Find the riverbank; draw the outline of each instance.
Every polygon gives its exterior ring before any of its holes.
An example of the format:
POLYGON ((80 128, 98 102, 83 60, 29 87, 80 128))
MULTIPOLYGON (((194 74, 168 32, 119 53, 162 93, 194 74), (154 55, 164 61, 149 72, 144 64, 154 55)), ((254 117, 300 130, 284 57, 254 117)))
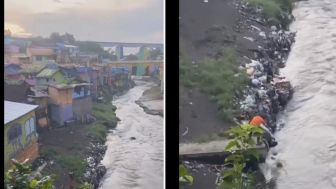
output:
MULTIPOLYGON (((77 124, 66 127, 43 129, 39 132, 40 156, 33 164, 36 167, 46 162, 47 164, 42 173, 54 175, 56 188, 68 188, 71 181, 69 175, 70 171, 74 176, 77 188, 82 183, 87 182, 93 184, 94 188, 98 188, 100 180, 106 173, 106 168, 100 163, 104 156, 107 148, 105 144, 107 135, 116 127, 119 120, 115 114, 116 108, 111 102, 112 98, 116 93, 112 93, 107 89, 105 89, 103 94, 104 98, 103 102, 92 102, 92 114, 96 119, 96 121, 90 124, 82 125, 77 124)), ((121 94, 135 85, 128 85, 128 88, 122 88, 117 94, 121 94)))
MULTIPOLYGON (((284 109, 293 92, 290 83, 279 75, 279 69, 284 67, 294 39, 294 34, 286 31, 288 24, 281 25, 272 23, 263 13, 262 9, 251 6, 242 1, 229 0, 223 1, 215 0, 206 2, 180 1, 180 45, 184 50, 188 64, 184 64, 184 69, 190 72, 192 82, 185 82, 180 93, 180 142, 188 143, 197 141, 201 137, 203 142, 214 139, 220 139, 223 132, 240 123, 248 121, 255 115, 260 114, 267 116, 268 125, 275 131, 276 127, 276 115, 284 109), (239 85, 231 85, 227 82, 222 82, 233 76, 238 79, 244 75, 249 79, 242 91, 239 85), (225 110, 231 109, 233 111, 223 113, 234 119, 230 120, 219 116, 218 112, 223 106, 225 110), (208 80, 216 84, 213 88, 209 89, 196 80, 208 80), (231 62, 237 68, 224 67, 219 63, 224 61, 231 62), (223 47, 230 49, 232 54, 223 53, 223 47), (212 74, 204 75, 204 71, 210 70, 212 74), (214 72, 222 72, 226 74, 219 75, 214 72), (205 14, 197 14, 201 11, 205 14), (230 91, 234 91, 233 97, 230 91), (230 94, 226 97, 222 94, 230 94), (235 57, 230 59, 224 57, 235 57), (211 77, 215 75, 221 77, 211 77)), ((205 174, 204 165, 195 163, 188 164, 192 166, 187 166, 196 177, 193 185, 185 188, 199 188, 206 183, 211 182, 210 188, 216 188, 216 181, 220 175, 216 174, 205 174)), ((289 18, 293 17, 289 14, 285 14, 289 18)))
POLYGON ((144 109, 145 112, 152 115, 161 115, 159 116, 163 117, 163 93, 162 95, 160 86, 154 86, 144 91, 142 97, 135 101, 140 107, 144 109))

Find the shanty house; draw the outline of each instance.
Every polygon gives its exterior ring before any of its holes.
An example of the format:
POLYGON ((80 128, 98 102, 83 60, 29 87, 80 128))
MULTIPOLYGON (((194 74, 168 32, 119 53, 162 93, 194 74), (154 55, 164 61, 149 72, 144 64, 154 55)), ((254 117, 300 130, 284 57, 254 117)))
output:
POLYGON ((30 47, 28 48, 27 49, 27 54, 29 57, 31 62, 34 63, 47 63, 51 60, 57 61, 56 60, 56 54, 54 49, 50 47, 30 47))
POLYGON ((28 64, 30 63, 29 59, 30 60, 28 56, 26 54, 18 53, 17 54, 13 54, 8 56, 6 56, 6 60, 8 63, 19 64, 28 64))
POLYGON ((22 64, 21 66, 22 70, 22 74, 27 78, 30 79, 34 79, 38 73, 40 73, 46 66, 46 64, 44 63, 34 63, 32 64, 22 64))
POLYGON ((20 65, 16 64, 5 64, 4 75, 4 79, 17 81, 19 80, 23 80, 24 78, 22 74, 22 71, 20 65))
POLYGON ((36 105, 32 105, 7 101, 5 101, 4 112, 5 117, 4 120, 4 132, 5 162, 5 169, 9 167, 11 158, 14 158, 21 162, 27 159, 31 161, 37 158, 39 154, 38 145, 37 141, 38 137, 36 130, 36 125, 35 110, 37 107, 36 105))
POLYGON ((49 95, 45 92, 39 91, 33 88, 32 89, 32 94, 28 95, 28 98, 31 99, 30 103, 37 105, 38 105, 38 107, 35 111, 36 117, 36 122, 39 127, 45 127, 49 125, 48 108, 49 95))
POLYGON ((32 93, 31 88, 30 90, 31 85, 27 82, 24 80, 19 81, 16 83, 8 83, 7 80, 5 80, 4 85, 4 99, 9 101, 20 102, 24 103, 28 102, 28 95, 31 95, 32 93))
POLYGON ((37 81, 36 82, 36 88, 40 90, 43 90, 48 88, 48 85, 55 84, 63 84, 67 82, 64 76, 64 75, 59 69, 55 69, 45 68, 36 76, 37 81))
POLYGON ((90 91, 90 84, 86 83, 83 83, 79 84, 74 84, 74 89, 72 97, 73 99, 73 111, 74 119, 75 119, 77 123, 86 123, 90 122, 92 106, 92 101, 90 91))
POLYGON ((73 95, 74 87, 71 85, 60 84, 56 85, 49 85, 48 89, 49 99, 48 111, 50 119, 53 125, 54 124, 58 126, 62 126, 66 124, 66 122, 73 120, 73 95))

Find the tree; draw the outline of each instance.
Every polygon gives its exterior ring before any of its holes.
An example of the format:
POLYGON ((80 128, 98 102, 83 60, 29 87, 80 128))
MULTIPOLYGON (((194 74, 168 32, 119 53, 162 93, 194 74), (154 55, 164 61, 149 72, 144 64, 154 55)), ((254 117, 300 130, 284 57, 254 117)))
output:
POLYGON ((104 50, 98 43, 90 41, 78 41, 77 44, 79 46, 79 50, 83 52, 88 52, 100 54, 100 55, 104 53, 104 50))
POLYGON ((65 34, 61 36, 63 40, 63 42, 73 45, 74 45, 76 41, 73 35, 68 33, 65 33, 65 34))
POLYGON ((163 55, 163 54, 159 48, 157 48, 149 50, 149 54, 148 59, 151 60, 156 60, 158 58, 163 55))
POLYGON ((138 57, 136 55, 132 54, 131 54, 127 56, 126 55, 125 60, 133 61, 134 60, 138 60, 138 57))
POLYGON ((63 39, 61 35, 57 32, 53 32, 50 36, 51 37, 49 37, 52 42, 57 43, 62 43, 63 41, 63 39))
POLYGON ((7 189, 54 189, 54 184, 53 186, 54 181, 52 177, 50 176, 37 176, 39 175, 33 173, 30 166, 26 165, 26 163, 20 163, 17 161, 13 159, 12 161, 13 165, 13 168, 9 170, 5 173, 5 184, 4 188, 7 189))

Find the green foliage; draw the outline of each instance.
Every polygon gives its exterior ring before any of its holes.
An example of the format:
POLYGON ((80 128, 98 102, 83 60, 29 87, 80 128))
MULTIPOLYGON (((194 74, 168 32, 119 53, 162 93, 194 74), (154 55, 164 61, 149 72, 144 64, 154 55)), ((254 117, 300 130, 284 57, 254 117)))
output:
POLYGON ((105 122, 112 123, 110 124, 112 128, 117 124, 117 118, 115 114, 116 107, 109 102, 110 103, 93 103, 92 114, 96 117, 99 122, 105 122))
POLYGON ((204 92, 214 97, 214 99, 217 103, 220 117, 227 121, 231 121, 234 116, 236 107, 233 102, 234 99, 242 88, 246 86, 248 79, 245 73, 239 70, 236 64, 235 58, 234 51, 230 49, 224 49, 222 58, 216 59, 210 59, 205 61, 197 66, 193 66, 187 58, 181 53, 180 54, 179 73, 180 71, 180 85, 187 87, 198 87, 204 92))
POLYGON ((191 185, 193 182, 193 178, 190 174, 189 172, 184 165, 180 164, 179 167, 179 182, 183 183, 187 183, 191 185))
POLYGON ((109 102, 107 103, 93 103, 92 114, 96 117, 97 121, 91 125, 88 129, 88 133, 93 136, 101 143, 105 143, 107 134, 109 129, 112 129, 116 127, 118 120, 115 113, 116 107, 109 102))
POLYGON ((254 140, 255 137, 261 137, 264 132, 261 128, 252 125, 246 124, 238 127, 231 128, 228 133, 233 139, 229 142, 225 149, 227 151, 231 152, 231 155, 226 158, 225 161, 226 165, 231 167, 224 171, 222 183, 220 184, 220 188, 244 189, 251 188, 252 173, 244 173, 243 171, 247 163, 247 162, 257 160, 260 158, 256 150, 252 149, 256 144, 254 140))
POLYGON ((79 187, 79 189, 94 189, 94 185, 93 185, 89 183, 85 182, 86 183, 82 183, 79 187))
POLYGON ((198 80, 199 86, 203 92, 212 95, 218 104, 219 114, 224 120, 231 121, 235 113, 236 108, 233 102, 234 99, 237 95, 238 91, 241 91, 242 88, 246 86, 248 80, 246 74, 238 69, 238 67, 236 64, 233 50, 228 49, 224 49, 223 56, 219 59, 215 60, 215 59, 208 60, 205 62, 199 65, 198 74, 198 80))
POLYGON ((86 166, 86 162, 85 161, 84 162, 82 157, 76 156, 68 157, 66 158, 62 156, 59 156, 58 161, 64 168, 66 168, 74 173, 75 178, 79 179, 82 178, 85 171, 86 166))
POLYGON ((96 53, 100 54, 104 52, 104 50, 98 43, 90 41, 77 41, 76 44, 77 45, 79 46, 79 49, 81 52, 96 53))
POLYGON ((93 136, 101 143, 105 143, 108 130, 107 127, 100 123, 95 123, 91 125, 88 129, 88 133, 93 136))
POLYGON ((232 152, 233 151, 239 150, 244 151, 251 148, 252 147, 256 144, 254 140, 254 137, 261 137, 265 131, 262 129, 249 124, 245 124, 238 127, 234 127, 232 128, 228 131, 230 136, 234 138, 232 139, 226 147, 225 150, 232 152))
POLYGON ((74 173, 76 179, 80 180, 83 176, 85 172, 86 164, 82 157, 78 156, 63 156, 60 152, 60 151, 53 148, 49 148, 45 150, 40 151, 42 155, 54 160, 60 164, 61 166, 74 173))
POLYGON ((156 49, 150 49, 149 52, 148 59, 151 60, 156 60, 159 56, 163 56, 163 54, 160 49, 156 48, 158 49, 154 48, 156 49))
POLYGON ((29 166, 24 163, 20 163, 15 160, 12 160, 13 166, 13 168, 9 170, 5 173, 5 184, 4 188, 7 189, 54 189, 54 184, 53 186, 54 181, 52 177, 50 176, 44 176, 40 177, 38 176, 34 176, 30 166, 29 166))
POLYGON ((288 18, 282 16, 282 13, 287 12, 291 12, 293 7, 293 3, 292 0, 245 0, 248 2, 253 6, 257 6, 262 8, 263 10, 264 15, 268 18, 271 18, 275 24, 281 23, 280 24, 284 25, 288 24, 289 21, 288 18))
POLYGON ((197 71, 195 67, 193 66, 192 65, 190 60, 181 52, 180 51, 179 60, 179 83, 181 86, 188 87, 192 87, 195 85, 197 77, 197 71))

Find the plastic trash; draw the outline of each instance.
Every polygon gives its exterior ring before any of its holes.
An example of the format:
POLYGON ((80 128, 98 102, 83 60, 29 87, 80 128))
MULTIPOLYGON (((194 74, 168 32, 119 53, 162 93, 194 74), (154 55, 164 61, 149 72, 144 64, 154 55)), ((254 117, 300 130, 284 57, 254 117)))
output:
POLYGON ((251 81, 252 86, 257 87, 258 87, 262 84, 261 83, 257 78, 253 78, 251 81))
POLYGON ((252 76, 254 74, 255 70, 254 68, 248 68, 246 71, 246 73, 250 76, 252 76))

